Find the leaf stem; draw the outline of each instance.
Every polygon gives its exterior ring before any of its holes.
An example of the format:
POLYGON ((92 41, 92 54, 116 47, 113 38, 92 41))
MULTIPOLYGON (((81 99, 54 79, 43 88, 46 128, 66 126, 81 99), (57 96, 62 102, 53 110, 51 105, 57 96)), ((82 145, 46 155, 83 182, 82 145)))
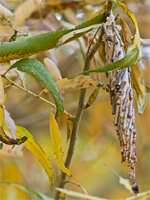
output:
MULTIPOLYGON (((55 108, 56 108, 56 105, 47 100, 40 96, 28 90, 17 84, 10 79, 8 78, 4 75, 4 74, 0 76, 3 76, 1 77, 5 79, 13 85, 22 90, 25 92, 26 92, 35 97, 50 105, 55 108)), ((64 110, 64 114, 65 114, 71 119, 73 119, 73 116, 71 114, 64 110)))
MULTIPOLYGON (((85 105, 84 106, 85 102, 86 89, 81 89, 80 93, 80 97, 79 98, 77 111, 75 117, 73 121, 73 126, 71 135, 70 142, 69 146, 65 163, 66 168, 69 168, 75 151, 76 137, 77 139, 78 130, 82 115, 85 105)), ((102 42, 102 31, 98 39, 91 49, 87 54, 86 56, 85 63, 83 71, 89 70, 90 69, 91 61, 94 55, 100 46, 102 42)), ((66 174, 62 172, 62 173, 59 184, 58 185, 59 188, 64 188, 67 180, 67 176, 66 174)), ((55 200, 60 200, 60 195, 59 197, 60 192, 58 191, 56 191, 55 198, 55 200)))

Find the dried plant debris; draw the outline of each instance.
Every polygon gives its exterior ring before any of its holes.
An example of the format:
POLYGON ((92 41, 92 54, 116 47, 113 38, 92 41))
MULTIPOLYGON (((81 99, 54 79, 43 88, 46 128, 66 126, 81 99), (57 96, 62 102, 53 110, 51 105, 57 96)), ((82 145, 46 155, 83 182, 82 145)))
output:
MULTIPOLYGON (((134 165, 137 161, 136 154, 136 150, 135 143, 136 139, 135 120, 135 116, 133 104, 133 90, 132 92, 130 73, 131 69, 130 67, 119 70, 115 70, 107 72, 107 79, 108 77, 107 86, 109 91, 112 108, 112 114, 115 115, 114 120, 114 125, 117 127, 116 132, 117 130, 118 139, 120 142, 121 150, 122 162, 127 162, 130 169, 129 174, 132 181, 132 188, 135 193, 139 192, 138 186, 136 186, 135 166, 134 165)), ((103 39, 103 52, 104 56, 105 64, 109 64, 117 61, 121 59, 125 56, 124 45, 120 36, 119 31, 121 30, 121 26, 115 24, 115 17, 111 14, 107 19, 106 23, 103 23, 103 28, 104 32, 103 39)))

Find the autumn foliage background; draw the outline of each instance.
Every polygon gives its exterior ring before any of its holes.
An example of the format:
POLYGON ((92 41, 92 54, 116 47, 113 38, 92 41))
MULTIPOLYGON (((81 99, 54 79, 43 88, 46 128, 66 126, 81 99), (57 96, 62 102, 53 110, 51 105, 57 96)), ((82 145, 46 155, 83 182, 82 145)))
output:
MULTIPOLYGON (((109 166, 121 176, 128 179, 128 168, 125 163, 121 164, 121 159, 119 143, 116 134, 116 128, 113 124, 113 117, 111 113, 111 107, 108 94, 101 89, 96 101, 93 105, 84 111, 77 139, 74 157, 70 169, 72 177, 67 179, 75 181, 85 188, 88 193, 95 196, 116 199, 125 198, 132 195, 127 189, 119 183, 119 179, 103 162, 109 166)), ((57 187, 60 170, 57 165, 53 154, 49 130, 49 113, 54 109, 40 100, 12 86, 5 89, 7 97, 5 106, 10 113, 16 124, 24 126, 33 136, 35 140, 43 149, 47 155, 51 163, 54 175, 54 188, 57 187)), ((59 6, 42 12, 38 3, 32 6, 31 0, 27 0, 24 11, 26 15, 21 12, 23 1, 0 1, 14 12, 17 8, 16 17, 17 21, 15 23, 19 25, 24 24, 31 27, 29 32, 29 36, 37 35, 44 32, 61 29, 62 27, 71 28, 92 17, 95 12, 100 9, 103 3, 98 4, 98 1, 92 1, 94 5, 86 5, 87 0, 83 5, 76 8, 68 0, 68 9, 62 9, 63 0, 58 2, 60 2, 59 6)), ((50 185, 48 177, 39 161, 25 148, 15 147, 12 153, 10 146, 0 151, 0 182, 14 182, 18 181, 33 190, 42 192, 52 198, 56 190, 50 191, 50 185)), ((71 42, 58 48, 32 56, 42 62, 45 57, 48 57, 54 61, 60 70, 63 78, 73 78, 80 73, 84 65, 84 57, 86 50, 86 42, 87 36, 79 40, 71 42)), ((134 93, 134 98, 136 119, 137 141, 136 145, 138 162, 136 166, 137 182, 140 188, 140 192, 146 191, 150 189, 149 159, 150 143, 149 135, 150 131, 149 121, 150 119, 150 114, 149 93, 148 96, 148 103, 143 115, 139 115, 137 111, 137 107, 134 93)), ((141 0, 134 1, 124 0, 125 4, 135 15, 139 28, 141 38, 150 38, 150 4, 149 0, 141 0)), ((30 195, 12 186, 0 184, 0 199, 35 199, 35 195, 30 195)), ((149 79, 150 71, 149 67, 150 61, 150 46, 142 43, 142 50, 143 58, 140 62, 141 69, 144 79, 146 85, 150 85, 149 79)), ((73 90, 66 90, 64 94, 65 102, 65 110, 75 116, 79 94, 79 90, 75 89, 73 90)), ((68 149, 66 116, 63 114, 58 118, 58 122, 63 142, 64 160, 68 149)), ((27 74, 26 86, 29 90, 39 94, 43 88, 42 84, 31 75, 27 74)), ((132 30, 132 24, 129 18, 118 8, 114 13, 119 13, 130 26, 132 30)), ((64 188, 75 191, 82 192, 81 188, 69 183, 64 188)), ((11 79, 20 83, 15 72, 11 74, 11 79)), ((45 92, 42 96, 53 102, 51 95, 45 92)), ((105 74, 103 73, 99 75, 101 82, 106 82, 105 74)), ((92 88, 87 90, 86 101, 92 92, 92 88)), ((58 0, 48 1, 55 4, 58 0)), ((8 65, 8 63, 2 63, 1 66, 8 65)))

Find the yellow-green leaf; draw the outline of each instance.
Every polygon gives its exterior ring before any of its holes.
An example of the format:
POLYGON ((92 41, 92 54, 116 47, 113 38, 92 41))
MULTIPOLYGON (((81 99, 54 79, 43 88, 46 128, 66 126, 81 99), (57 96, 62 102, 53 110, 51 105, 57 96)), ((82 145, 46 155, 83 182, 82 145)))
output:
POLYGON ((56 82, 56 83, 59 87, 59 90, 74 89, 79 89, 88 88, 92 86, 95 88, 100 87, 101 85, 101 83, 97 80, 94 79, 90 76, 85 75, 81 75, 74 78, 75 79, 70 79, 66 78, 56 82))
POLYGON ((53 114, 51 112, 50 114, 50 131, 52 144, 53 150, 55 155, 56 153, 56 160, 57 164, 61 170, 69 176, 71 176, 69 169, 65 167, 65 166, 62 161, 63 152, 61 151, 62 147, 62 144, 60 132, 58 126, 58 125, 53 114))
POLYGON ((40 162, 43 166, 49 178, 51 184, 51 188, 52 190, 53 180, 53 175, 51 166, 49 161, 45 153, 39 145, 40 144, 38 144, 34 141, 33 137, 25 128, 20 126, 15 126, 17 127, 17 131, 16 134, 18 137, 22 135, 25 135, 28 139, 25 143, 24 141, 24 146, 31 152, 34 154, 34 155, 40 162))
POLYGON ((85 108, 88 108, 90 105, 91 107, 91 105, 95 100, 99 92, 99 89, 101 88, 96 88, 90 96, 86 105, 85 108))
POLYGON ((143 114, 147 101, 147 95, 145 87, 143 78, 139 67, 137 63, 136 65, 134 65, 130 68, 132 69, 131 74, 131 78, 132 84, 136 92, 137 97, 137 101, 138 109, 139 114, 143 114))
POLYGON ((0 74, 0 104, 3 104, 4 100, 4 92, 2 79, 0 74))
POLYGON ((124 4, 120 2, 117 3, 117 2, 113 0, 113 2, 117 4, 125 13, 129 16, 133 23, 135 28, 135 32, 134 36, 132 40, 132 42, 128 49, 130 52, 134 49, 136 49, 137 46, 139 50, 139 54, 136 61, 135 60, 135 64, 141 59, 142 55, 140 47, 141 42, 140 40, 140 36, 137 23, 135 18, 133 14, 125 5, 126 4, 124 4))

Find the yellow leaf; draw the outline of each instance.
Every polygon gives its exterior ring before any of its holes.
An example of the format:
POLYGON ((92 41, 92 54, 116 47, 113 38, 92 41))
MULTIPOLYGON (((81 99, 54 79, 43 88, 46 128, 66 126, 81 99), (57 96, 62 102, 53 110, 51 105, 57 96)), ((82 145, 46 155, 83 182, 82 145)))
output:
POLYGON ((2 127, 4 122, 4 109, 2 105, 0 105, 0 127, 2 127))
POLYGON ((133 23, 135 28, 135 32, 131 45, 130 45, 128 50, 131 51, 137 47, 138 45, 139 53, 139 54, 135 63, 136 63, 141 59, 142 55, 140 47, 141 41, 140 42, 140 37, 137 23, 135 18, 132 12, 126 8, 128 7, 124 6, 126 5, 120 2, 117 3, 117 2, 113 0, 113 2, 117 4, 125 13, 129 16, 133 23))
POLYGON ((52 190, 53 180, 53 175, 51 166, 49 161, 45 153, 39 145, 34 141, 33 137, 25 128, 20 126, 15 126, 17 127, 17 131, 16 134, 18 137, 22 135, 24 135, 28 138, 26 142, 23 143, 23 144, 28 150, 34 154, 34 155, 40 162, 43 166, 49 178, 51 184, 51 188, 52 190))
POLYGON ((145 87, 143 78, 138 64, 134 65, 130 68, 132 69, 131 72, 131 78, 132 84, 136 92, 137 97, 137 101, 138 109, 139 114, 143 114, 143 112, 147 102, 147 95, 145 87))
POLYGON ((4 97, 4 91, 2 79, 0 74, 0 104, 3 104, 5 98, 4 97))
POLYGON ((56 121, 54 116, 51 112, 50 115, 50 130, 52 145, 54 153, 55 155, 56 153, 56 160, 57 164, 61 170, 69 176, 71 176, 69 169, 67 169, 64 165, 62 161, 63 152, 61 150, 62 148, 62 144, 60 132, 56 121))
POLYGON ((56 83, 59 87, 59 90, 74 89, 79 89, 88 88, 92 86, 95 88, 100 87, 100 83, 99 81, 94 79, 91 76, 81 75, 74 78, 75 79, 70 79, 66 78, 56 82, 56 83))

